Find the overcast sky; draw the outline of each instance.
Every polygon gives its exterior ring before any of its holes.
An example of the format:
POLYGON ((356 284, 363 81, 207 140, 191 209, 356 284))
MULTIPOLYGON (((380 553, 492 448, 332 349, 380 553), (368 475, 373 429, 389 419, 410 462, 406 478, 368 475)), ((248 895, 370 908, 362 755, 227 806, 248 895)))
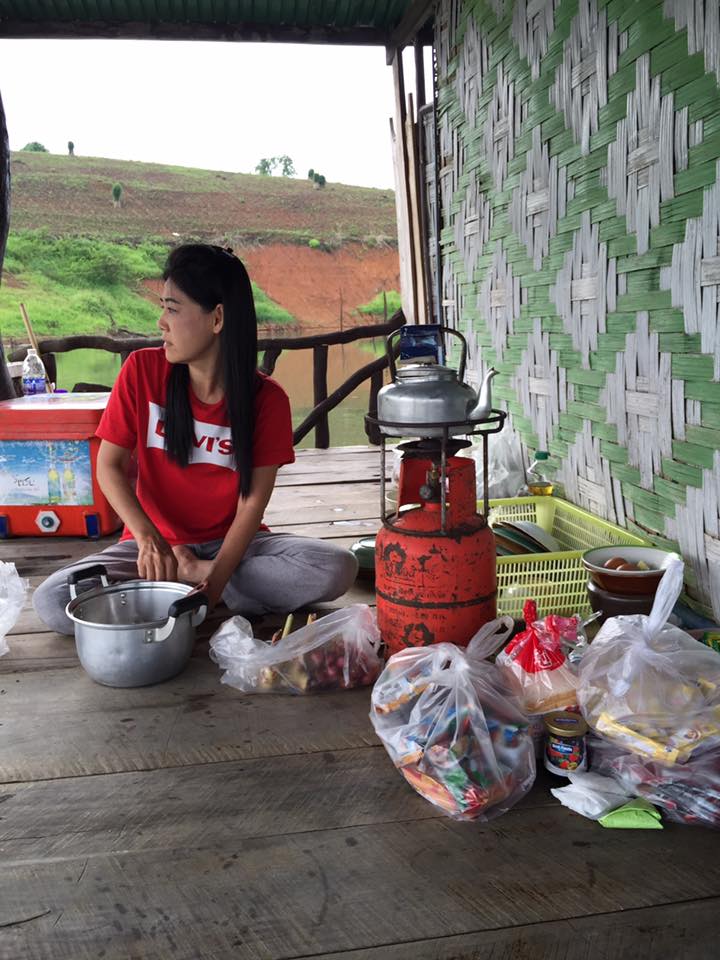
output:
POLYGON ((394 189, 389 120, 394 111, 392 69, 385 65, 385 49, 310 45, 90 40, 0 40, 0 91, 5 107, 11 149, 16 150, 36 139, 54 153, 65 153, 70 139, 79 155, 165 163, 235 172, 252 172, 260 158, 288 154, 301 177, 312 167, 326 176, 327 181, 394 189))

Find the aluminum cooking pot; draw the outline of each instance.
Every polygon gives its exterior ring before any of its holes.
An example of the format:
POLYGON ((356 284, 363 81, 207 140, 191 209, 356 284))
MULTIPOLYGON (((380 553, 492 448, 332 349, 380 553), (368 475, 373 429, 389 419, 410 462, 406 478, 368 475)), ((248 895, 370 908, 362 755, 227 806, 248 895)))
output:
POLYGON ((191 655, 195 640, 195 629, 205 618, 208 602, 205 594, 194 591, 190 585, 174 582, 130 581, 108 585, 106 568, 100 564, 74 571, 68 578, 72 600, 66 606, 67 616, 74 622, 77 652, 83 668, 96 682, 113 687, 137 687, 161 682, 178 674, 186 665, 191 655), (77 594, 76 583, 99 576, 102 586, 77 594))

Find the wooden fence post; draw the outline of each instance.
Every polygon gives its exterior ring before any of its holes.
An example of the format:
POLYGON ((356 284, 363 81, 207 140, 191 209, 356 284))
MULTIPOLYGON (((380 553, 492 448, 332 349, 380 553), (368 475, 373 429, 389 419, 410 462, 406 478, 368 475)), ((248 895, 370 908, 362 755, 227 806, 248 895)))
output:
MULTIPOLYGON (((315 408, 327 398, 328 344, 323 344, 313 347, 313 404, 315 408)), ((324 413, 317 422, 315 429, 315 440, 317 449, 326 449, 330 447, 328 414, 324 413)))
POLYGON ((272 376, 278 359, 282 351, 281 347, 273 345, 264 351, 262 363, 260 367, 260 371, 268 376, 272 376))

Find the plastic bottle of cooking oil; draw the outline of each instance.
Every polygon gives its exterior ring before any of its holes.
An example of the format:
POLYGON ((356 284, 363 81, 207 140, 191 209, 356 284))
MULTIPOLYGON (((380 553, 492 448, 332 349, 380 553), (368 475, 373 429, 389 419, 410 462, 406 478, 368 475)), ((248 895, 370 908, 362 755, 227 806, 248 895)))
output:
POLYGON ((547 463, 550 454, 547 451, 539 450, 535 452, 535 457, 526 473, 526 478, 527 488, 530 496, 548 496, 552 494, 553 490, 553 483, 546 477, 547 463))

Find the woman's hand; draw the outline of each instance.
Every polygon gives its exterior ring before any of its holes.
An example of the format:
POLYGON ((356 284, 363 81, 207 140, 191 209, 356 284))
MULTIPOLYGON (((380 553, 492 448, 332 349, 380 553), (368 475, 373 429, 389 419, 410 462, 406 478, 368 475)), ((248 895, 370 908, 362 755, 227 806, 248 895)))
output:
POLYGON ((212 610, 221 600, 224 584, 220 587, 217 583, 213 583, 212 577, 211 577, 197 584, 194 592, 201 592, 205 594, 208 599, 208 609, 212 610))
POLYGON ((165 539, 157 531, 145 534, 135 538, 138 545, 138 554, 137 565, 140 578, 153 581, 168 581, 175 582, 177 578, 177 560, 172 549, 165 539))

